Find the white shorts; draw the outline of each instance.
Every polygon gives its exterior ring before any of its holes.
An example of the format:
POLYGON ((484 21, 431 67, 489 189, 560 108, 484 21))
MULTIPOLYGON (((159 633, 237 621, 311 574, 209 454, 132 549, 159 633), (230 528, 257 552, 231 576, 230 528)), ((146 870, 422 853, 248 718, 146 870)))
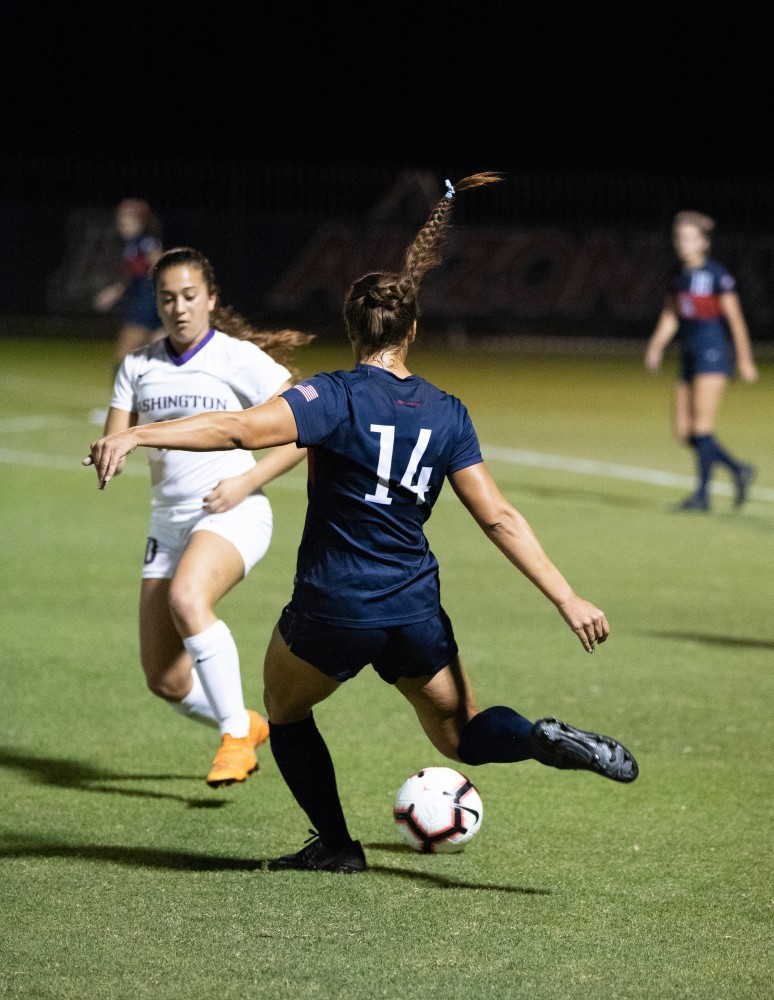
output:
POLYGON ((267 551, 271 540, 273 523, 272 512, 268 498, 263 495, 248 497, 236 507, 223 513, 211 514, 187 504, 175 507, 159 508, 152 511, 142 573, 143 578, 172 578, 193 532, 203 530, 214 532, 233 544, 243 558, 246 576, 267 551))

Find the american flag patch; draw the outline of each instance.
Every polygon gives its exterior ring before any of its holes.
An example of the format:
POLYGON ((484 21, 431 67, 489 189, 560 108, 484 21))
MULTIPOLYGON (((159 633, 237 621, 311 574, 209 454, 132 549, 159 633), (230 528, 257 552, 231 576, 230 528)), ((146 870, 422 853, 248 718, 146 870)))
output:
POLYGON ((299 384, 292 387, 298 390, 309 403, 320 396, 312 385, 299 384))

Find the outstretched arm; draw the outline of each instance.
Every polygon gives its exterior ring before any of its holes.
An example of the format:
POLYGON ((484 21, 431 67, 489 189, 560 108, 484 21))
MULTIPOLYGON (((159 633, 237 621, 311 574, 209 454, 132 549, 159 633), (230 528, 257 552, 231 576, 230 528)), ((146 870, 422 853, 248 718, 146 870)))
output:
MULTIPOLYGON (((306 458, 307 453, 306 449, 300 449, 292 443, 273 449, 256 462, 254 466, 239 475, 222 480, 204 497, 203 506, 207 513, 220 513, 230 510, 256 491, 293 468, 306 458)), ((294 384, 289 378, 270 398, 274 399, 294 384)))
POLYGON ((291 443, 271 450, 251 468, 240 474, 220 481, 204 499, 203 507, 208 513, 221 513, 234 507, 257 490, 292 469, 306 458, 307 450, 291 443))
POLYGON ((96 441, 91 445, 90 454, 83 460, 82 465, 95 465, 100 489, 104 489, 115 473, 120 461, 139 446, 201 452, 238 449, 253 450, 296 442, 298 434, 292 410, 284 398, 279 397, 254 407, 234 412, 217 412, 135 426, 96 441))
POLYGON ((456 494, 488 537, 506 556, 554 605, 588 652, 593 652, 596 644, 606 641, 610 630, 606 617, 602 611, 575 594, 568 582, 549 558, 526 520, 503 496, 483 462, 450 474, 449 479, 456 494))

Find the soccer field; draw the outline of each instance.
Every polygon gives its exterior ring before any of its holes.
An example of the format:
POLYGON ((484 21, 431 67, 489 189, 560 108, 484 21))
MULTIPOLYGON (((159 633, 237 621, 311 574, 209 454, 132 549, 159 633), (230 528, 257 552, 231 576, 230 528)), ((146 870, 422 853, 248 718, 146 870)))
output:
MULTIPOLYGON (((144 1000, 278 998, 605 998, 770 998, 774 884, 772 857, 774 582, 774 455, 771 448, 773 366, 764 362, 757 385, 732 384, 719 415, 717 438, 760 470, 747 507, 733 512, 727 478, 717 471, 712 514, 672 514, 668 508, 693 485, 692 455, 672 442, 668 424, 673 368, 649 377, 637 357, 563 357, 414 349, 410 367, 466 401, 494 476, 578 592, 605 610, 612 629, 609 641, 588 657, 552 607, 495 549, 446 487, 427 529, 441 566, 441 592, 480 705, 505 704, 534 719, 547 714, 618 737, 638 758, 641 777, 631 786, 530 763, 461 768, 476 784, 485 806, 481 831, 460 855, 415 854, 398 839, 391 816, 394 793, 411 772, 446 761, 430 746, 404 700, 368 670, 314 711, 331 749, 352 834, 363 842, 370 868, 358 876, 263 871, 264 861, 302 846, 308 827, 264 747, 260 773, 243 785, 211 791, 204 782, 218 735, 181 718, 146 691, 138 659, 137 604, 149 505, 145 453, 131 455, 125 474, 100 493, 93 471, 79 465, 97 431, 86 416, 108 402, 112 343, 0 339, 0 480, 2 620, 0 791, 0 997, 144 1000)), ((247 704, 262 711, 261 662, 266 639, 290 593, 305 504, 305 472, 302 465, 266 489, 274 507, 275 535, 267 557, 219 606, 240 647, 247 704)), ((352 364, 347 346, 312 345, 296 355, 304 375, 352 364)))

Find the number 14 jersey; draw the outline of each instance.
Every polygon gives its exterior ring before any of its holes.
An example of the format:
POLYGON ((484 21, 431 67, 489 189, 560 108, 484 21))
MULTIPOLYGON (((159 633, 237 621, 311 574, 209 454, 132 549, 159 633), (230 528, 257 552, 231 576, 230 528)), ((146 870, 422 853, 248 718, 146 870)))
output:
POLYGON ((350 627, 379 627, 423 621, 437 613, 440 603, 438 565, 423 531, 447 475, 482 461, 478 438, 463 402, 415 374, 402 379, 379 367, 359 364, 353 370, 322 373, 282 393, 293 410, 299 435, 298 446, 308 448, 308 509, 297 561, 291 609, 308 617, 350 627))

